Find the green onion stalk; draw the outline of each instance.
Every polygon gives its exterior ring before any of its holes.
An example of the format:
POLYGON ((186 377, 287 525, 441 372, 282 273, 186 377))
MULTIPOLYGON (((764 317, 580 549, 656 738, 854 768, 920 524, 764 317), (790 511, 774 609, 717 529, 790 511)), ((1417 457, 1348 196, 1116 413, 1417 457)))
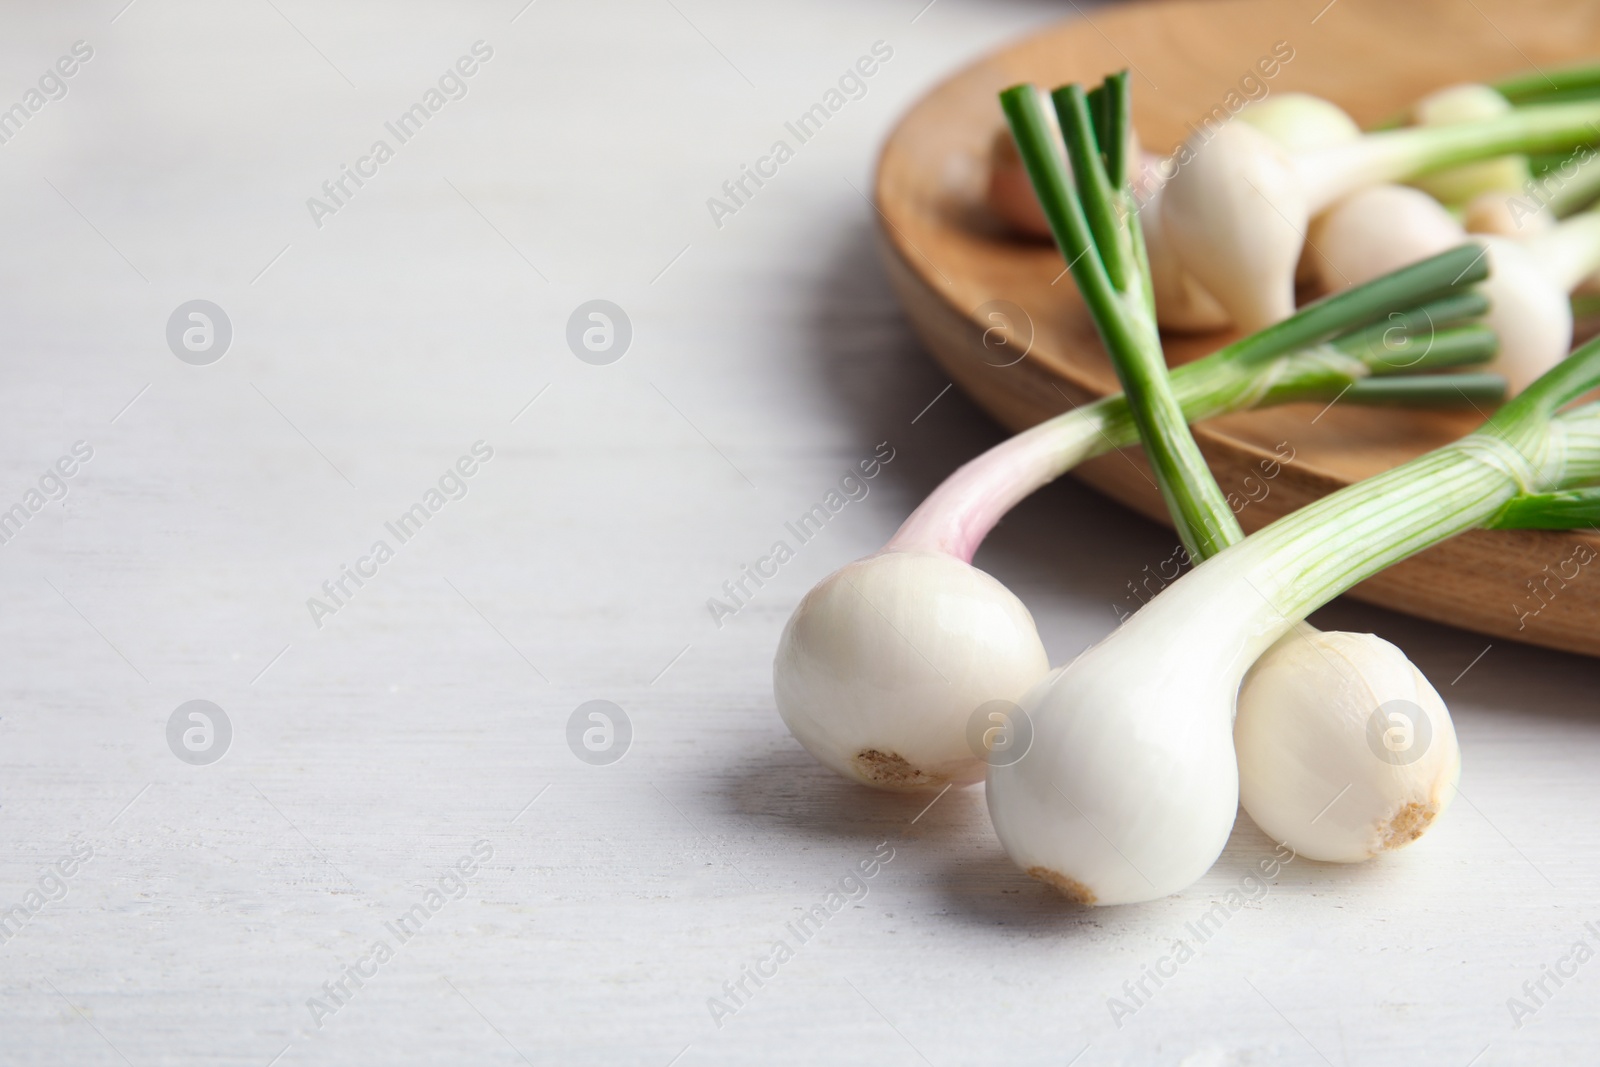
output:
MULTIPOLYGON (((1174 399, 1188 423, 1291 402, 1308 402, 1411 407, 1483 407, 1500 403, 1507 389, 1503 376, 1489 373, 1431 373, 1489 362, 1498 350, 1495 333, 1476 322, 1489 305, 1471 286, 1487 277, 1487 261, 1473 249, 1462 246, 1310 305, 1288 320, 1171 371, 1174 399)), ((1115 394, 1071 409, 1009 439, 959 468, 924 500, 889 542, 889 549, 945 552, 969 563, 985 537, 1008 511, 1034 492, 1094 456, 1139 443, 1139 432, 1125 395, 1115 394)))
POLYGON ((1585 487, 1548 493, 1525 494, 1510 501, 1484 525, 1493 529, 1560 530, 1582 529, 1600 532, 1600 488, 1585 487))
MULTIPOLYGON (((1536 212, 1545 220, 1563 218, 1593 203, 1600 195, 1600 169, 1593 146, 1586 144, 1553 150, 1515 154, 1468 164, 1415 179, 1414 184, 1465 214, 1470 229, 1516 235, 1505 228, 1509 220, 1520 234, 1523 221, 1536 212), (1504 198, 1508 206, 1496 205, 1494 197, 1504 198)), ((1600 98, 1600 65, 1588 64, 1559 69, 1533 70, 1491 83, 1465 83, 1446 86, 1422 98, 1404 112, 1389 117, 1371 129, 1391 130, 1411 124, 1429 126, 1498 117, 1522 108, 1591 103, 1600 98)))

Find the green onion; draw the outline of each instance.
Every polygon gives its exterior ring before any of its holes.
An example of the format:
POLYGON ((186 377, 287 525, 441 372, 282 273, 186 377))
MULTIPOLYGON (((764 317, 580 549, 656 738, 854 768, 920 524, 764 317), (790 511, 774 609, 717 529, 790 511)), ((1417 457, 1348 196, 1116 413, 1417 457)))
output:
MULTIPOLYGON (((1019 866, 1084 903, 1147 901, 1185 887, 1210 867, 1229 836, 1240 797, 1240 769, 1232 742, 1234 701, 1249 667, 1316 608, 1352 585, 1427 546, 1490 518, 1515 496, 1600 477, 1600 404, 1562 416, 1558 410, 1600 382, 1600 343, 1589 346, 1542 377, 1474 434, 1384 474, 1329 495, 1243 540, 1184 424, 1176 378, 1168 382, 1139 278, 1125 269, 1134 235, 1104 226, 1116 198, 1092 149, 1097 135, 1083 92, 1070 86, 1054 95, 1076 185, 1070 190, 1032 89, 1010 89, 1001 97, 1042 203, 1128 392, 1128 404, 1185 545, 1203 562, 1131 617, 1110 637, 1037 685, 1021 702, 1033 743, 1022 758, 990 764, 987 795, 991 816, 1005 849, 1019 866)), ((1360 678, 1381 674, 1383 687, 1439 698, 1395 649, 1393 655, 1356 668, 1360 678)), ((1332 859, 1361 858, 1341 852, 1349 846, 1315 831, 1307 836, 1332 859)), ((1427 779, 1447 788, 1459 770, 1458 760, 1437 760, 1427 779)), ((1385 831, 1408 840, 1421 830, 1396 821, 1385 831)), ((1429 820, 1443 805, 1429 796, 1429 820)), ((1379 840, 1361 854, 1394 846, 1379 840)))

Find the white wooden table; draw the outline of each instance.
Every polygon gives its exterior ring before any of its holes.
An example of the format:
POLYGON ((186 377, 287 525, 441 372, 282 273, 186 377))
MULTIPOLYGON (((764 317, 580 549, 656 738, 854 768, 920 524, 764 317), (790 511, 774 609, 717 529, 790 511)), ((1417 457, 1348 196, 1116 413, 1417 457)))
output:
MULTIPOLYGON (((1418 848, 1359 869, 1292 863, 1120 1021, 1111 1006, 1271 850, 1245 819, 1214 872, 1184 894, 1140 908, 1076 911, 1011 868, 990 833, 979 789, 927 800, 869 795, 826 774, 787 735, 771 706, 769 662, 782 622, 811 582, 880 544, 921 494, 998 434, 921 356, 875 263, 868 191, 875 147, 898 113, 948 69, 1066 9, 1046 3, 900 0, 764 5, 677 0, 315 5, 302 0, 8 6, 0 39, 0 107, 24 103, 0 151, 0 509, 23 505, 0 562, 0 907, 12 909, 0 949, 0 1063, 145 1064, 668 1063, 1489 1064, 1593 1062, 1600 963, 1582 965, 1516 1030, 1507 1002, 1581 940, 1600 948, 1595 805, 1600 751, 1595 664, 1337 603, 1319 621, 1400 640, 1451 701, 1465 752, 1464 797, 1418 848), (880 440, 897 449, 885 473, 734 617, 716 626, 705 603, 880 440), (729 216, 706 206, 880 40, 893 50, 864 88, 729 216), (568 316, 594 298, 621 306, 633 333, 622 359, 596 366, 568 349, 568 316), (633 734, 621 761, 591 766, 568 748, 568 719, 592 699, 624 708, 633 734), (805 944, 786 927, 866 857, 894 857, 805 944), (167 320, 193 299, 220 306, 232 330, 227 350, 184 312, 170 347, 167 320), (193 700, 212 701, 232 727, 224 757, 220 719, 168 721, 193 700), (427 522, 399 537, 386 526, 421 502, 427 522)), ((1068 483, 1023 506, 978 559, 1030 603, 1057 662, 1106 633, 1127 579, 1170 552, 1170 535, 1068 483)))

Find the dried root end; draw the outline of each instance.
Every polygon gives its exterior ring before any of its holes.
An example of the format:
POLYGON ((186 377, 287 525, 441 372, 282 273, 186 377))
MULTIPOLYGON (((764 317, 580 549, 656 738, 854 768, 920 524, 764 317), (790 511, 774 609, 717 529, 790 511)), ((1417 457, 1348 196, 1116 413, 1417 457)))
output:
POLYGON ((878 786, 893 789, 916 789, 943 784, 943 778, 925 773, 897 754, 872 749, 860 752, 854 758, 853 762, 858 772, 864 780, 878 786))
POLYGON ((1406 846, 1419 839, 1429 827, 1438 813, 1437 806, 1431 803, 1410 802, 1402 806, 1390 820, 1379 829, 1380 851, 1392 851, 1406 846))
POLYGON ((1084 884, 1057 871, 1040 866, 1035 866, 1028 869, 1027 874, 1049 885, 1073 902, 1081 905, 1092 906, 1096 901, 1096 895, 1084 884))

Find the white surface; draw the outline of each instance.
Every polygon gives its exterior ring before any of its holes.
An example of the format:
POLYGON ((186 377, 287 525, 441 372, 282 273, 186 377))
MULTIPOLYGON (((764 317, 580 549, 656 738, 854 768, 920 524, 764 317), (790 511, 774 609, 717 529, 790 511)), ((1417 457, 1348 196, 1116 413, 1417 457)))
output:
MULTIPOLYGON (((868 189, 875 148, 901 109, 956 64, 1069 8, 1023 3, 906 0, 775 5, 649 0, 484 5, 233 3, 7 5, 0 104, 10 103, 79 38, 96 55, 0 154, 1 502, 16 500, 77 440, 95 457, 0 556, 0 907, 11 906, 78 842, 95 850, 67 891, 0 948, 0 1060, 8 1064, 712 1063, 1479 1064, 1590 1062, 1600 963, 1588 963, 1518 1032, 1505 1002, 1597 921, 1595 664, 1499 643, 1452 685, 1488 641, 1353 605, 1335 605, 1321 624, 1374 629, 1403 644, 1452 702, 1465 751, 1465 798, 1417 849, 1359 869, 1292 863, 1118 1030, 1106 1004, 1272 851, 1245 819, 1212 875, 1180 896, 1140 908, 1076 911, 1012 869, 991 836, 979 789, 927 800, 869 795, 820 770, 785 733, 771 706, 769 660, 783 619, 814 579, 880 544, 924 491, 998 432, 954 391, 910 424, 946 384, 910 338, 873 257, 868 189), (479 38, 496 50, 469 87, 319 231, 304 203, 479 38), (898 451, 885 473, 721 630, 704 602, 883 439, 898 451), (880 38, 895 58, 720 231, 703 203, 880 38), (480 438, 496 451, 469 486, 319 631, 304 604, 480 438), (306 1005, 480 838, 494 849, 481 872, 319 1029, 306 1005), (717 1027, 706 1003, 884 840, 895 858, 734 1017, 717 1027), (194 297, 222 304, 236 329, 227 357, 206 368, 179 363, 162 334, 171 310, 194 297), (621 363, 589 367, 564 346, 566 316, 594 296, 622 304, 636 335, 621 363), (565 744, 567 717, 591 698, 626 707, 636 736, 620 764, 588 767, 565 744), (167 750, 167 717, 191 698, 221 704, 236 734, 220 763, 191 768, 167 750)), ((1125 582, 1170 555, 1171 537, 1070 483, 1041 494, 998 531, 978 560, 1030 603, 1057 663, 1107 631, 1125 582)))

